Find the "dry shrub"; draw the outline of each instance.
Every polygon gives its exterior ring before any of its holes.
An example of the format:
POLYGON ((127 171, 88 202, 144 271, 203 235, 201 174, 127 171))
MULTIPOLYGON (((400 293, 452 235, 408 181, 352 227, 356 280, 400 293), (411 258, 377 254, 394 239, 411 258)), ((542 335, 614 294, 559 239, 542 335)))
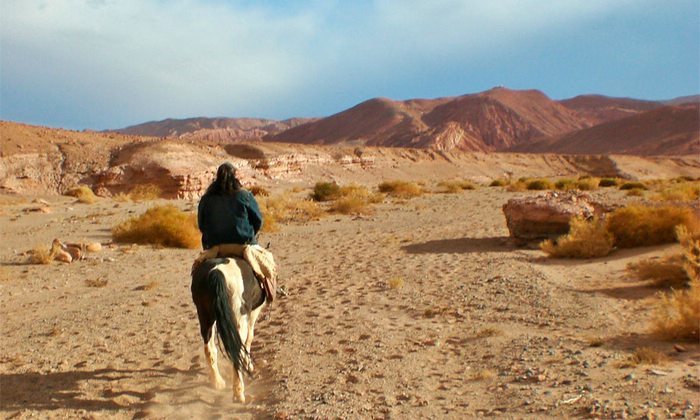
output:
POLYGON ((152 207, 140 216, 132 218, 118 225, 112 229, 113 239, 117 242, 162 245, 160 246, 195 249, 200 245, 200 233, 197 226, 196 215, 192 213, 186 213, 171 205, 152 207))
POLYGON ((122 192, 117 194, 112 197, 113 200, 119 202, 127 202, 131 201, 131 199, 129 195, 122 192))
POLYGON ((692 234, 700 229, 700 223, 690 208, 669 206, 663 207, 629 206, 610 213, 607 219, 607 230, 615 237, 615 246, 623 248, 642 246, 647 246, 675 242, 676 238, 675 228, 679 225, 685 225, 692 234))
POLYGON ((404 279, 401 277, 394 277, 390 279, 387 282, 388 287, 392 289, 399 289, 403 287, 405 283, 404 279))
POLYGON ((511 192, 522 192, 527 190, 527 183, 519 180, 519 181, 512 183, 507 186, 506 191, 511 192))
POLYGON ((536 179, 532 180, 527 180, 526 185, 527 190, 549 190, 554 189, 554 184, 550 181, 546 179, 536 179))
POLYGON ((91 287, 99 288, 104 287, 108 284, 108 280, 104 278, 98 277, 99 278, 91 279, 87 279, 85 280, 86 286, 91 287))
POLYGON ((321 202, 326 201, 330 201, 336 199, 340 196, 340 187, 337 183, 333 182, 317 182, 315 185, 310 197, 312 200, 321 202))
POLYGON ((644 196, 645 190, 645 189, 634 188, 632 189, 627 190, 626 195, 627 196, 641 197, 644 196))
POLYGON ((424 191, 422 187, 415 183, 397 180, 396 180, 382 182, 378 187, 379 191, 392 197, 401 198, 413 198, 422 195, 424 191))
POLYGON ((646 190, 648 189, 646 185, 644 183, 636 181, 629 181, 631 182, 626 182, 622 184, 619 188, 621 190, 634 190, 632 189, 646 190))
POLYGON ((249 188, 249 190, 254 196, 259 197, 266 197, 270 196, 270 191, 267 189, 261 186, 257 185, 254 185, 249 188))
POLYGON ((546 240, 540 244, 541 249, 551 257, 562 258, 590 258, 606 256, 613 250, 613 238, 611 234, 607 232, 605 223, 602 219, 595 218, 591 221, 587 221, 582 218, 572 218, 570 222, 570 230, 568 234, 561 237, 555 243, 551 240, 546 240))
POLYGON ((569 178, 565 178, 559 180, 555 182, 555 188, 558 190, 570 190, 575 188, 575 185, 577 181, 569 178))
POLYGON ((653 198, 663 201, 694 201, 700 198, 700 182, 681 182, 683 183, 673 184, 659 191, 657 195, 653 198))
POLYGON ((491 187, 497 187, 506 186, 510 184, 510 181, 506 179, 501 178, 497 178, 499 179, 492 180, 490 184, 488 185, 491 187))
POLYGON ((684 268, 683 259, 682 255, 672 255, 660 260, 648 259, 633 263, 627 264, 627 271, 639 280, 649 280, 655 285, 659 287, 680 288, 686 285, 690 280, 684 268))
POLYGON ((136 202, 143 201, 147 201, 159 199, 162 195, 162 191, 160 187, 154 184, 140 184, 132 188, 128 194, 129 199, 136 202))
POLYGON ((264 218, 264 223, 262 229, 263 232, 274 232, 278 230, 280 223, 299 222, 304 222, 318 219, 324 214, 323 210, 315 201, 291 198, 289 195, 284 194, 277 196, 265 197, 259 201, 260 208, 264 218))
POLYGON ((615 178, 604 178, 600 179, 599 184, 598 186, 603 188, 606 187, 614 187, 618 185, 619 183, 617 179, 615 178))
POLYGON ((470 379, 472 381, 478 381, 489 380, 495 378, 497 374, 497 372, 492 369, 480 369, 471 376, 470 379))
POLYGON ((464 190, 472 190, 476 189, 476 185, 472 182, 468 180, 453 180, 449 181, 441 181, 436 185, 440 188, 440 192, 447 193, 456 193, 460 192, 464 190))
POLYGON ((596 178, 589 177, 587 178, 582 178, 575 182, 575 188, 582 191, 589 191, 596 190, 599 186, 600 179, 596 178))
POLYGON ((659 336, 666 339, 685 339, 697 341, 700 336, 700 233, 691 234, 686 227, 678 227, 677 236, 683 248, 684 270, 690 281, 690 287, 685 290, 673 290, 669 293, 660 296, 655 306, 653 321, 653 331, 659 336))
POLYGON ((97 198, 92 190, 88 186, 82 185, 81 186, 68 190, 64 195, 75 197, 80 203, 91 204, 95 203, 97 200, 97 198))
POLYGON ((367 200, 362 197, 356 196, 350 196, 348 197, 343 197, 336 200, 330 205, 329 210, 334 213, 347 214, 366 214, 370 212, 369 203, 367 200))
POLYGON ((52 257, 51 253, 48 247, 42 245, 38 245, 28 252, 29 258, 28 262, 31 264, 39 264, 46 265, 51 263, 52 257))
POLYGON ((667 357, 662 353, 658 351, 651 348, 645 347, 641 347, 634 352, 630 357, 630 361, 633 365, 648 364, 653 365, 658 364, 667 360, 667 357))

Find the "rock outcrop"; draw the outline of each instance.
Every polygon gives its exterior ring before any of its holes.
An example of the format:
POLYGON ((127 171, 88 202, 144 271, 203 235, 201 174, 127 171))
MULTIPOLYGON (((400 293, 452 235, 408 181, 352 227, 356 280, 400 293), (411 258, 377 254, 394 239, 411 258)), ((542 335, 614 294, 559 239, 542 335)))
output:
POLYGON ((534 240, 555 238, 569 231, 569 221, 574 217, 583 217, 587 219, 602 213, 602 209, 592 201, 589 195, 576 191, 566 192, 549 192, 536 196, 511 199, 503 206, 503 210, 511 237, 520 240, 534 240))

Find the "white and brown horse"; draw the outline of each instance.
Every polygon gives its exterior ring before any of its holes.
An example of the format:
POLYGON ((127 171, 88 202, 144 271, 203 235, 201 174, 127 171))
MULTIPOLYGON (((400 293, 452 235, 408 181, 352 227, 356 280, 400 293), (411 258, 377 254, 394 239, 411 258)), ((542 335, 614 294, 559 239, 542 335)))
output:
POLYGON ((217 367, 217 353, 216 336, 218 336, 225 355, 232 363, 234 368, 233 387, 234 398, 245 403, 245 393, 243 379, 244 373, 251 374, 254 370, 250 354, 251 345, 254 335, 254 325, 262 309, 266 306, 265 293, 249 264, 245 260, 238 258, 216 258, 206 260, 193 269, 191 289, 192 297, 197 309, 201 335, 204 342, 205 357, 208 363, 212 385, 217 389, 224 389, 225 383, 217 367))

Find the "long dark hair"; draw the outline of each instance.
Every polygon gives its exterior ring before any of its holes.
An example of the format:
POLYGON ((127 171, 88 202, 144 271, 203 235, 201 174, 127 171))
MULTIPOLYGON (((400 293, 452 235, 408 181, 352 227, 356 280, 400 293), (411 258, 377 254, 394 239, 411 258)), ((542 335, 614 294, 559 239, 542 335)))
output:
POLYGON ((205 195, 215 194, 219 195, 228 194, 232 194, 241 189, 242 185, 236 176, 236 169, 230 162, 226 162, 218 167, 216 178, 206 190, 205 195))

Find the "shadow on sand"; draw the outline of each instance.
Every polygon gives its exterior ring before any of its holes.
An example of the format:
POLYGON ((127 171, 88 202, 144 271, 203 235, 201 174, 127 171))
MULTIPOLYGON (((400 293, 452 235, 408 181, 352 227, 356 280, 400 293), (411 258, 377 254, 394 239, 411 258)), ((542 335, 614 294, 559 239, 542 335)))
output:
POLYGON ((484 237, 482 238, 465 238, 438 240, 431 241, 402 246, 402 250, 410 254, 457 253, 503 252, 507 252, 517 248, 510 242, 509 237, 484 237))
MULTIPOLYGON (((183 370, 172 367, 165 367, 161 369, 148 368, 136 370, 120 369, 99 369, 92 371, 75 371, 48 373, 31 372, 0 375, 0 382, 3 386, 0 409, 6 413, 9 419, 20 415, 20 410, 33 410, 44 412, 61 409, 74 410, 123 412, 128 411, 135 411, 134 418, 150 417, 149 410, 152 406, 155 398, 164 394, 180 395, 179 399, 187 398, 182 404, 197 404, 209 405, 195 389, 207 386, 204 382, 197 380, 197 376, 205 377, 201 369, 191 370, 183 370), (142 377, 157 378, 169 378, 175 375, 184 375, 192 378, 176 388, 172 388, 158 385, 139 391, 126 389, 116 390, 111 386, 121 380, 138 379, 142 377), (100 398, 89 399, 82 390, 87 386, 101 389, 100 398), (128 397, 128 403, 117 399, 124 396, 128 397)), ((269 413, 250 407, 240 406, 241 412, 252 413, 256 418, 269 417, 269 413)), ((228 395, 225 390, 221 395, 228 395)))

